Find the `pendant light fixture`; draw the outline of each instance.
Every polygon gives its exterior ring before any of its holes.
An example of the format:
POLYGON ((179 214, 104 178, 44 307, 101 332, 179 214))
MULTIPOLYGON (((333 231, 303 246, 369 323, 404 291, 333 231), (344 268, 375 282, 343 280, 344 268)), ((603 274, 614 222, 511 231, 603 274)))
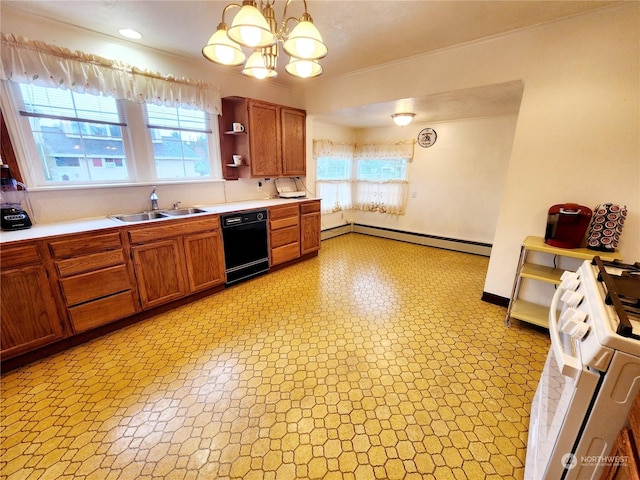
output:
POLYGON ((320 75, 323 70, 318 60, 326 56, 328 49, 307 10, 306 0, 302 0, 304 4, 304 12, 293 29, 289 31, 288 24, 289 20, 297 20, 292 17, 287 17, 287 9, 293 0, 286 0, 282 21, 279 28, 275 18, 273 7, 275 0, 260 0, 259 8, 255 0, 243 0, 242 5, 228 4, 223 10, 221 22, 202 50, 203 56, 212 62, 227 66, 238 66, 244 64, 242 74, 260 79, 277 77, 276 67, 279 54, 279 42, 284 50, 291 58, 284 68, 289 74, 302 78, 310 78, 320 75), (228 10, 234 8, 240 8, 229 27, 225 22, 225 16, 228 10), (247 59, 242 47, 252 51, 247 59))
POLYGON ((392 118, 396 125, 401 126, 405 126, 409 124, 413 119, 415 115, 414 113, 410 113, 406 112, 408 113, 395 113, 391 115, 392 118))

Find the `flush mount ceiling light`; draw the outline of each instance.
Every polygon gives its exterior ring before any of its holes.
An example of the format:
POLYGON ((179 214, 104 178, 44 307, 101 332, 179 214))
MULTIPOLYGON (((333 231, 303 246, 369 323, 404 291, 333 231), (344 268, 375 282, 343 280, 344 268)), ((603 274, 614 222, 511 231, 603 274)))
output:
POLYGON ((318 60, 326 56, 329 51, 307 11, 306 0, 302 0, 304 4, 304 12, 300 18, 287 17, 287 9, 292 0, 286 0, 283 16, 279 29, 275 17, 273 6, 276 0, 260 0, 259 9, 255 0, 243 0, 242 5, 230 4, 224 8, 221 22, 202 50, 203 56, 212 62, 227 66, 237 66, 245 64, 241 74, 259 79, 277 76, 276 67, 279 54, 279 43, 282 43, 282 48, 291 58, 285 69, 289 74, 302 78, 310 78, 320 75, 323 70, 318 60), (225 22, 225 16, 228 10, 234 8, 240 8, 229 27, 225 22), (298 21, 297 25, 291 30, 287 27, 290 20, 298 21), (248 59, 242 47, 253 50, 248 59))
POLYGON ((119 30, 120 35, 121 35, 127 38, 134 39, 140 39, 142 38, 142 34, 132 29, 124 28, 123 28, 119 30))
POLYGON ((391 115, 392 118, 395 123, 399 126, 405 126, 409 124, 413 119, 415 115, 414 113, 396 113, 391 115))

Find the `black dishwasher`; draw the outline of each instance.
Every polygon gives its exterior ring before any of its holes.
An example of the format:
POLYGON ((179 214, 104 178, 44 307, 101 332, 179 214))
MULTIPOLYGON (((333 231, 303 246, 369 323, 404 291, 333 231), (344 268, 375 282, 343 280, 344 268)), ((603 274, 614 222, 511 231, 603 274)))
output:
POLYGON ((267 227, 267 209, 261 209, 221 215, 226 271, 226 284, 232 284, 259 274, 269 270, 268 236, 267 227))

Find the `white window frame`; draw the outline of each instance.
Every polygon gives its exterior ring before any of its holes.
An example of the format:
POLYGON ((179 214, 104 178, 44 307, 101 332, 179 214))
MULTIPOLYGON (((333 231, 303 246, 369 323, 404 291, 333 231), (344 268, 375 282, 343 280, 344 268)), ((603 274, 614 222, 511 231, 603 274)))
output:
POLYGON ((125 100, 115 100, 128 126, 123 127, 123 141, 129 178, 125 180, 119 180, 84 182, 45 182, 43 167, 38 154, 28 118, 19 113, 18 101, 21 97, 19 83, 0 81, 0 107, 3 111, 21 173, 26 185, 32 189, 60 189, 133 185, 206 182, 222 181, 222 173, 218 129, 218 116, 210 113, 205 113, 210 131, 208 138, 210 165, 210 176, 203 178, 190 177, 170 179, 159 179, 156 174, 151 134, 146 124, 146 112, 144 105, 125 100))

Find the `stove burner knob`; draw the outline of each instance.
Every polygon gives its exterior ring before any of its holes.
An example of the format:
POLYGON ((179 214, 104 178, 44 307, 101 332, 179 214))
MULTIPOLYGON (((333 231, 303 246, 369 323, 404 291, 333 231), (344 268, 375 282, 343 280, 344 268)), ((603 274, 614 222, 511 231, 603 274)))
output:
POLYGON ((575 291, 580 285, 580 279, 578 274, 574 272, 569 271, 565 271, 561 277, 561 281, 560 288, 567 290, 575 291))
POLYGON ((571 322, 578 323, 582 323, 586 321, 587 315, 585 312, 578 310, 574 308, 568 308, 560 315, 560 321, 562 324, 571 322))
POLYGON ((578 292, 568 290, 561 296, 561 300, 570 307, 577 307, 581 303, 584 298, 584 295, 578 292))
POLYGON ((586 313, 569 307, 561 316, 560 321, 562 322, 561 331, 577 339, 580 339, 584 337, 588 331, 590 327, 585 321, 587 316, 586 313))

